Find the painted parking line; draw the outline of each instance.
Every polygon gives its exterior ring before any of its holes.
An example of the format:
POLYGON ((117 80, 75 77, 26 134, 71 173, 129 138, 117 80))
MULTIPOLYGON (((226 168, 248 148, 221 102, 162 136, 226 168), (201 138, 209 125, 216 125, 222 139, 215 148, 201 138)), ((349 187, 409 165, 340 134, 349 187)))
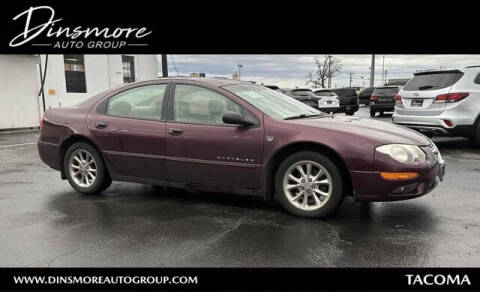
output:
POLYGON ((37 144, 37 142, 31 142, 27 143, 16 144, 6 145, 0 145, 0 148, 6 148, 15 147, 29 145, 37 144))

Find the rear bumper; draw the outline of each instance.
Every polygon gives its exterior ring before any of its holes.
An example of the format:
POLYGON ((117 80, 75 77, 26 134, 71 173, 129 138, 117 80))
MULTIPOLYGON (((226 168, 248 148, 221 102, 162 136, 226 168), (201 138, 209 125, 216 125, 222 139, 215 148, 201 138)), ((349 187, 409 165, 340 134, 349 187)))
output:
POLYGON ((51 143, 40 141, 37 144, 39 155, 42 161, 46 164, 53 169, 58 170, 60 171, 61 167, 59 146, 51 143))
POLYGON ((428 193, 438 186, 441 177, 443 177, 444 165, 443 163, 438 162, 432 166, 418 171, 419 175, 416 179, 396 181, 389 181, 385 180, 381 177, 379 172, 362 172, 352 171, 351 174, 352 181, 355 191, 355 198, 360 201, 394 201, 410 199, 422 196, 428 193), (404 187, 404 191, 400 191, 402 187, 404 187))
POLYGON ((424 133, 430 133, 435 135, 454 136, 462 136, 467 137, 471 135, 475 119, 470 117, 459 117, 448 112, 449 111, 444 111, 441 115, 433 116, 402 115, 395 111, 392 117, 392 122, 401 125, 417 130, 424 133), (447 120, 454 125, 450 127, 443 120, 447 120))
POLYGON ((338 108, 338 112, 342 112, 353 111, 355 112, 359 110, 359 105, 357 104, 340 104, 340 106, 338 108))
POLYGON ((378 111, 379 110, 389 111, 393 111, 395 106, 395 104, 387 103, 384 104, 380 103, 376 103, 374 104, 370 104, 370 109, 378 111))

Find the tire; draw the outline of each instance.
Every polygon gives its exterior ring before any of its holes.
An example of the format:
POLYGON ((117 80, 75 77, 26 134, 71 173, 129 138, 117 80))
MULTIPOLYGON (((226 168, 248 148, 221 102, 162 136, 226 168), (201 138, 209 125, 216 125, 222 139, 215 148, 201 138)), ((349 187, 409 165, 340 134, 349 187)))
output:
POLYGON ((380 116, 384 116, 384 111, 380 111, 380 116))
POLYGON ((350 116, 354 115, 355 111, 351 110, 352 111, 346 111, 345 113, 346 115, 350 115, 350 116))
POLYGON ((338 168, 332 160, 327 156, 316 152, 306 151, 302 151, 293 154, 286 158, 280 165, 276 173, 275 180, 275 188, 276 196, 281 205, 290 213, 297 216, 309 218, 324 218, 336 210, 343 200, 343 192, 344 186, 342 176, 338 168), (295 166, 299 166, 303 169, 305 174, 308 174, 307 163, 311 163, 311 169, 310 176, 316 177, 321 169, 323 173, 313 182, 324 182, 321 184, 317 184, 310 182, 306 179, 302 181, 302 175, 295 166), (292 180, 289 176, 290 174, 297 180, 292 180), (299 185, 296 187, 287 188, 292 185, 299 185), (302 195, 302 188, 305 195, 302 195))
POLYGON ((478 147, 480 148, 480 120, 475 123, 475 124, 472 135, 469 140, 473 146, 478 147))
POLYGON ((80 142, 79 143, 75 143, 69 147, 65 154, 63 166, 67 179, 72 187, 79 193, 90 195, 97 194, 107 189, 111 184, 111 179, 105 167, 104 161, 96 149, 88 143, 80 142))
POLYGON ((376 113, 376 111, 372 109, 370 109, 370 115, 371 117, 375 117, 376 113))

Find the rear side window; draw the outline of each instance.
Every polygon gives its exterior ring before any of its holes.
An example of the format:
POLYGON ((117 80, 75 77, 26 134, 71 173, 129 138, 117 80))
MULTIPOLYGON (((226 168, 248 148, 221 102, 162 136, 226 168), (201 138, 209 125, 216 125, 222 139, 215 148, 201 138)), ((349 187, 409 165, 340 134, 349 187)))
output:
POLYGON ((408 81, 403 90, 408 91, 417 91, 432 90, 436 90, 452 86, 454 84, 463 76, 463 73, 459 71, 450 71, 448 72, 436 72, 416 74, 413 78, 408 81))
POLYGON ((480 73, 479 73, 476 78, 475 81, 476 84, 480 84, 480 73))
POLYGON ((399 88, 395 88, 391 87, 393 88, 378 88, 374 90, 372 95, 377 96, 386 96, 395 95, 399 92, 399 88))
POLYGON ((105 113, 108 115, 130 118, 134 118, 150 120, 160 120, 164 95, 167 85, 163 84, 161 85, 157 85, 143 86, 127 90, 116 95, 109 99, 105 113))

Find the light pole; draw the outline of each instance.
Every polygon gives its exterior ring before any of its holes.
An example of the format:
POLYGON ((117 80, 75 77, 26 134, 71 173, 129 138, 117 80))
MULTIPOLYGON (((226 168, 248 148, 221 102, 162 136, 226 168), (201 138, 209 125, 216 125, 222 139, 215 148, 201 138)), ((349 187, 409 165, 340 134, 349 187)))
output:
POLYGON ((241 68, 244 66, 241 64, 239 64, 237 65, 238 69, 238 80, 241 80, 241 68))
POLYGON ((388 82, 387 75, 388 74, 388 70, 385 70, 385 84, 389 83, 388 82))
POLYGON ((374 87, 375 68, 375 56, 376 55, 372 54, 371 62, 370 73, 370 87, 374 87))

